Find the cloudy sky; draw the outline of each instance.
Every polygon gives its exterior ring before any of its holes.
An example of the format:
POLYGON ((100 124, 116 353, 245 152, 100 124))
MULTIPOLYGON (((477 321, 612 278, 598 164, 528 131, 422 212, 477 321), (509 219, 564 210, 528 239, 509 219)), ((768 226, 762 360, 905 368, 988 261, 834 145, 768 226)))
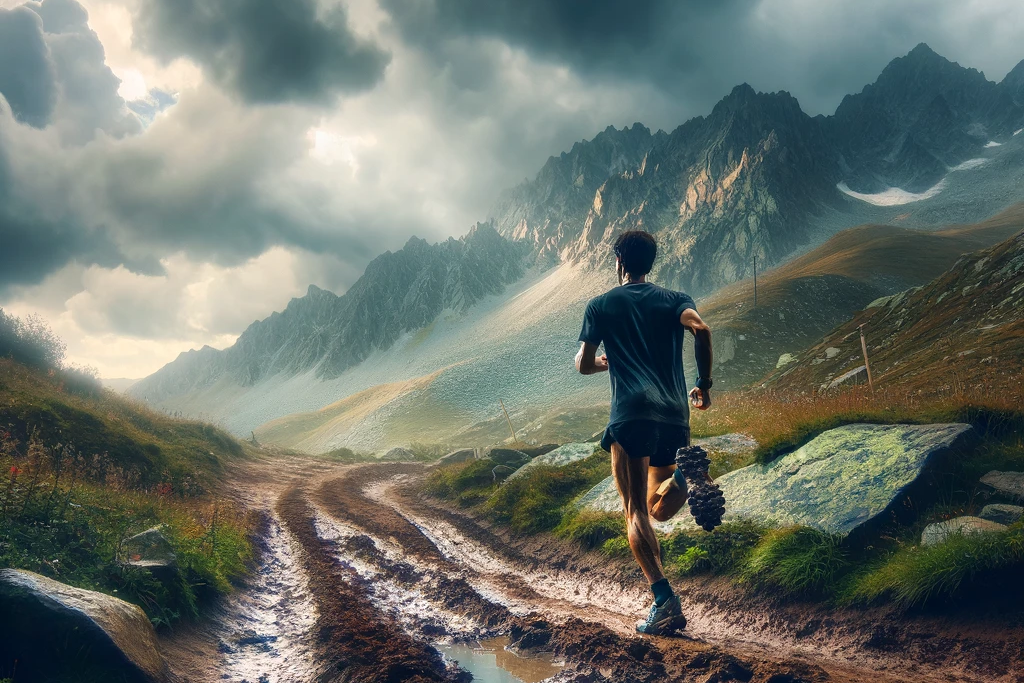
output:
POLYGON ((341 294, 376 254, 401 247, 412 234, 435 241, 461 233, 485 217, 498 191, 536 172, 547 158, 606 128, 639 122, 667 130, 704 112, 740 81, 766 91, 789 90, 810 114, 832 112, 844 93, 861 90, 891 60, 924 40, 941 54, 999 80, 1024 56, 1024 4, 1016 0, 759 0, 79 0, 0 0, 0 306, 16 315, 41 314, 67 342, 71 361, 95 367, 103 377, 142 377, 191 347, 229 345, 246 326, 304 293, 311 282, 341 294))

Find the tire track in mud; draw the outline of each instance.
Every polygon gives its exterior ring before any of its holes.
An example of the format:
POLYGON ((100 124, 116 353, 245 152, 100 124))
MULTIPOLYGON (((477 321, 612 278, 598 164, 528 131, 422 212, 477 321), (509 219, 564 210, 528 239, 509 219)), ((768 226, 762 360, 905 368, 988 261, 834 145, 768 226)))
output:
MULTIPOLYGON (((324 482, 313 494, 314 502, 330 517, 365 531, 366 537, 349 537, 345 548, 390 577, 418 587, 427 598, 449 610, 454 609, 481 616, 489 626, 509 635, 513 647, 525 651, 549 651, 565 660, 567 668, 552 681, 644 681, 689 680, 710 682, 735 680, 759 683, 784 683, 855 680, 831 677, 819 667, 804 662, 742 659, 706 643, 626 636, 598 621, 564 615, 554 619, 549 613, 514 614, 503 602, 481 594, 466 577, 479 579, 477 572, 443 553, 417 526, 393 508, 366 495, 365 488, 382 479, 422 472, 422 466, 415 465, 361 466, 324 482), (395 547, 417 564, 389 559, 381 546, 395 547)), ((523 594, 534 597, 533 607, 552 603, 525 585, 513 586, 512 604, 523 594)), ((519 583, 523 577, 510 576, 500 583, 519 583)))
POLYGON ((309 589, 318 611, 313 635, 322 664, 316 678, 317 682, 356 681, 368 683, 394 683, 463 682, 467 680, 465 673, 447 665, 436 649, 412 637, 394 623, 386 622, 368 598, 356 572, 339 561, 329 550, 329 545, 318 536, 315 524, 315 512, 302 488, 294 486, 282 494, 277 503, 277 512, 285 527, 298 542, 308 578, 309 589))
MULTIPOLYGON (((693 580, 684 591, 684 609, 691 617, 691 628, 713 640, 720 647, 752 659, 764 658, 824 667, 834 680, 870 681, 964 681, 1021 683, 1024 679, 1024 636, 1021 622, 1002 627, 963 619, 905 615, 891 608, 842 611, 820 606, 792 605, 760 596, 755 598, 721 580, 693 580)), ((430 537, 448 537, 443 544, 464 561, 486 565, 489 571, 504 571, 536 584, 548 583, 553 592, 569 577, 561 592, 579 591, 577 574, 585 577, 593 591, 627 614, 636 607, 630 607, 631 591, 622 584, 643 585, 640 575, 599 557, 600 566, 594 566, 594 553, 581 553, 566 542, 548 538, 512 538, 467 515, 418 494, 414 483, 380 475, 362 487, 376 500, 387 503, 430 537)), ((674 650, 678 641, 659 639, 665 649, 674 650)), ((611 621, 620 624, 623 614, 616 614, 611 621)))

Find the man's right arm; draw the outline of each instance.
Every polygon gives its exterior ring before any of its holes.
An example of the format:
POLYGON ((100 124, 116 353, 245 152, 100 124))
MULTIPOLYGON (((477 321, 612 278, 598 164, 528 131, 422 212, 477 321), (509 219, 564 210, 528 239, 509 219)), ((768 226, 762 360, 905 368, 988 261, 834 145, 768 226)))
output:
POLYGON ((690 395, 695 407, 702 410, 709 408, 711 404, 710 394, 712 361, 713 357, 710 328, 700 317, 694 309, 688 308, 680 315, 680 322, 695 335, 694 350, 698 376, 696 384, 690 395))

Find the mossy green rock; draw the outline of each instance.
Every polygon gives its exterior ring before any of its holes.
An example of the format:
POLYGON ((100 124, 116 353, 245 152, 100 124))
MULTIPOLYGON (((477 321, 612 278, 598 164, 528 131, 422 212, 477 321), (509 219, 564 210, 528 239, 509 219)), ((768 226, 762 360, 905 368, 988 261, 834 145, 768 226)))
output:
POLYGON ((937 545, 945 541, 951 536, 964 535, 974 535, 988 533, 999 533, 1007 530, 1007 525, 973 516, 963 516, 927 525, 922 533, 921 543, 925 546, 937 545))
POLYGON ((0 571, 0 667, 10 672, 14 660, 18 660, 16 680, 56 681, 61 680, 153 683, 166 680, 166 667, 158 648, 155 632, 145 613, 137 606, 106 594, 73 587, 29 571, 6 569, 0 571))
MULTIPOLYGON (((797 450, 766 465, 756 464, 725 474, 717 479, 726 497, 726 520, 749 519, 764 524, 791 525, 798 524, 841 535, 846 535, 883 514, 893 506, 936 458, 951 449, 966 448, 974 437, 972 428, 965 424, 909 425, 879 425, 859 424, 844 426, 825 432, 797 450)), ((598 511, 619 512, 622 504, 610 476, 579 499, 577 505, 598 511)), ((668 532, 681 527, 696 528, 685 507, 674 520, 654 525, 659 531, 668 532)))
POLYGON ((518 469, 506 481, 518 478, 525 475, 533 469, 540 466, 563 467, 575 462, 588 458, 596 452, 601 445, 596 442, 588 443, 573 443, 565 444, 556 449, 535 458, 518 469))

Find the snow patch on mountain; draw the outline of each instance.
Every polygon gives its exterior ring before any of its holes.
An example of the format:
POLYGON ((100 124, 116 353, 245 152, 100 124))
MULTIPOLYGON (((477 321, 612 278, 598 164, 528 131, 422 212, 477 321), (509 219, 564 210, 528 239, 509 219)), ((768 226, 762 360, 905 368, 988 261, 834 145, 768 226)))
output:
POLYGON ((990 160, 986 158, 975 158, 967 160, 956 166, 950 168, 951 172, 970 170, 980 167, 988 163, 990 160))
POLYGON ((836 187, 842 192, 847 195, 876 206, 896 206, 921 201, 938 195, 945 188, 946 182, 944 178, 931 188, 920 193, 914 193, 898 188, 890 188, 878 193, 861 193, 851 190, 846 182, 840 182, 836 187))

